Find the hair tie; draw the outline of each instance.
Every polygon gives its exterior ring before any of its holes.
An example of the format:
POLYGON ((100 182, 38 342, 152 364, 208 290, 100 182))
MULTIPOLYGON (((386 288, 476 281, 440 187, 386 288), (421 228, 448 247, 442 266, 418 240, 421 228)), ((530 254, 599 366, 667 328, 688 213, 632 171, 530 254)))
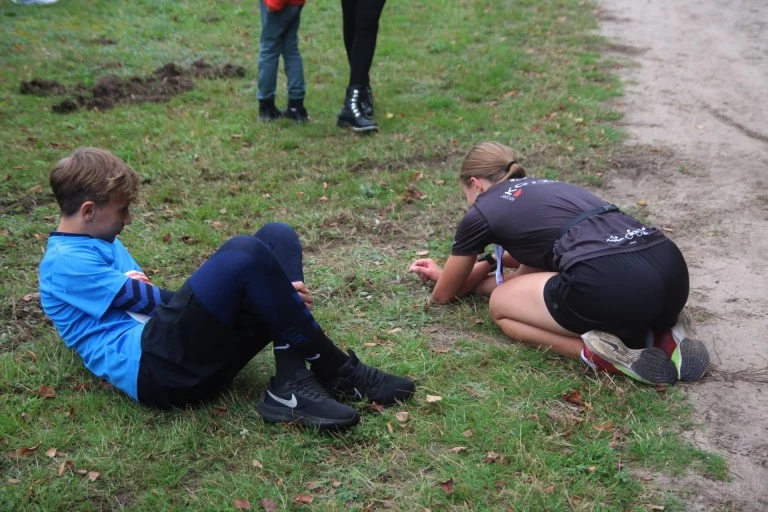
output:
POLYGON ((506 172, 509 172, 512 166, 517 163, 516 160, 512 159, 507 165, 506 168, 506 172))

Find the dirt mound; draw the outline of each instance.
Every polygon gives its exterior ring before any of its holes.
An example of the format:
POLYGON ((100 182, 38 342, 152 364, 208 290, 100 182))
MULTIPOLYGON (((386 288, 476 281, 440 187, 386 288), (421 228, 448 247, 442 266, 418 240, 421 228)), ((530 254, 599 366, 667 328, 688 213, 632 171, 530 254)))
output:
POLYGON ((67 87, 55 81, 37 78, 27 82, 21 82, 20 93, 41 96, 57 96, 66 95, 70 96, 52 106, 52 111, 60 113, 70 113, 82 108, 105 111, 117 105, 125 105, 151 102, 156 103, 168 101, 174 96, 189 91, 195 87, 194 78, 216 79, 237 78, 245 76, 245 68, 229 63, 219 66, 211 65, 202 60, 196 60, 188 70, 174 63, 168 63, 157 69, 151 75, 144 77, 134 76, 123 78, 113 75, 107 75, 99 79, 95 85, 88 87, 83 84, 67 87))

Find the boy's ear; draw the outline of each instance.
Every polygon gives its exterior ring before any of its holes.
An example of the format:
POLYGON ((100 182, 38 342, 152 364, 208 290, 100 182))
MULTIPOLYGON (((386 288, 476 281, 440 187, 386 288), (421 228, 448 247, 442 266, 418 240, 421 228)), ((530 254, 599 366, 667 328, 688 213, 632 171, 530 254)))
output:
POLYGON ((93 216, 95 212, 96 206, 95 202, 91 201, 85 201, 81 206, 79 211, 84 220, 88 221, 92 220, 93 216))

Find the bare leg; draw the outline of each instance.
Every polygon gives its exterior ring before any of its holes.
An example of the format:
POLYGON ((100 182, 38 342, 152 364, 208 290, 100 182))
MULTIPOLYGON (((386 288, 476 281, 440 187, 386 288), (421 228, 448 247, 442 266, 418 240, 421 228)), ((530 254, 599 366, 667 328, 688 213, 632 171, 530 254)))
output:
POLYGON ((543 293, 545 283, 557 273, 550 272, 538 272, 515 277, 496 288, 491 295, 489 306, 493 320, 508 337, 537 347, 548 348, 558 354, 575 359, 579 358, 584 343, 579 335, 562 328, 553 318, 545 305, 543 293))

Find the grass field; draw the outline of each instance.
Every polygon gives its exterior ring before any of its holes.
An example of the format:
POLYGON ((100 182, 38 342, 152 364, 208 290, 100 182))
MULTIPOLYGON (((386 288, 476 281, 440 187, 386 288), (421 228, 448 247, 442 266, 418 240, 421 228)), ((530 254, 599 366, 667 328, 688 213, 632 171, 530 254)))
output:
MULTIPOLYGON (((680 433, 693 427, 685 398, 674 388, 661 393, 626 379, 585 374, 579 364, 508 341, 490 322, 485 300, 474 297, 440 308, 428 303, 429 290, 405 270, 418 253, 443 260, 465 205, 456 182, 460 157, 478 140, 496 140, 514 146, 529 174, 585 184, 600 192, 601 176, 622 136, 610 123, 618 117, 606 102, 622 92, 610 62, 601 57, 593 5, 577 0, 497 0, 410 2, 390 0, 385 8, 372 75, 380 134, 359 137, 334 127, 347 79, 339 1, 310 1, 304 9, 300 34, 308 89, 309 125, 259 123, 255 97, 259 20, 256 1, 62 1, 47 7, 0 4, 0 268, 0 510, 377 510, 661 510, 680 510, 681 500, 662 491, 657 482, 689 470, 710 478, 725 478, 725 462, 686 443, 680 433), (338 345, 355 350, 366 362, 416 379, 419 392, 410 404, 380 412, 364 409, 361 425, 341 436, 263 423, 254 408, 273 370, 270 353, 259 354, 219 400, 183 410, 158 411, 142 407, 91 376, 57 337, 37 301, 37 265, 59 214, 47 184, 49 167, 76 147, 88 145, 109 148, 142 175, 142 198, 122 239, 156 284, 174 289, 230 235, 252 232, 263 223, 279 219, 296 227, 305 246, 306 280, 315 298, 314 314, 338 345), (212 65, 234 64, 246 68, 245 77, 193 80, 194 88, 169 100, 55 114, 51 108, 108 75, 145 77, 169 62, 187 69, 199 58, 212 65), (37 78, 57 81, 70 92, 51 96, 20 94, 21 83, 37 78)), ((286 100, 281 76, 278 105, 286 100)))

